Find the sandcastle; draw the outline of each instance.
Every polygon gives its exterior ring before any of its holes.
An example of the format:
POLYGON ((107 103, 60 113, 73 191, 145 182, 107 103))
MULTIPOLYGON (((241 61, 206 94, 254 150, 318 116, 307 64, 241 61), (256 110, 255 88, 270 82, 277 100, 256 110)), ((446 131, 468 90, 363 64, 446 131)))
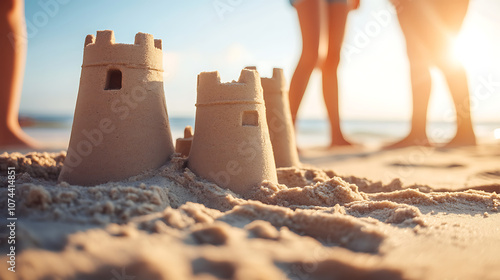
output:
MULTIPOLYGON (((80 84, 69 148, 58 180, 80 185, 93 185, 114 181, 119 181, 163 165, 174 152, 163 89, 161 40, 155 40, 152 35, 141 33, 136 35, 134 44, 116 44, 113 31, 98 31, 96 37, 88 35, 85 41, 84 54, 80 84)), ((198 77, 198 91, 196 117, 196 135, 193 136, 192 128, 186 127, 184 138, 177 139, 176 152, 188 157, 188 167, 199 176, 243 195, 266 180, 277 184, 276 166, 269 132, 276 138, 279 166, 292 166, 298 164, 289 117, 283 74, 280 69, 275 69, 272 79, 262 79, 266 93, 266 101, 272 108, 267 119, 263 90, 259 74, 255 70, 243 69, 238 82, 221 83, 218 72, 201 73, 198 77), (272 126, 270 130, 267 125, 268 119, 272 126), (281 147, 286 142, 287 149, 281 147), (292 155, 284 155, 288 151, 292 155)))
MULTIPOLYGON (((279 68, 274 68, 272 78, 261 78, 266 110, 266 117, 273 149, 275 162, 277 168, 284 167, 300 166, 300 163, 296 147, 295 136, 293 124, 290 109, 288 95, 288 87, 284 75, 283 70, 279 68)), ((255 66, 245 67, 248 69, 258 70, 255 66)))
POLYGON ((86 36, 80 84, 69 146, 59 180, 78 185, 94 185, 111 181, 117 181, 139 174, 148 169, 157 168, 166 162, 174 150, 169 124, 163 87, 162 42, 149 34, 140 33, 136 34, 134 44, 116 44, 113 31, 98 31, 96 37, 90 35, 86 36))
POLYGON ((228 188, 239 194, 245 194, 265 180, 277 183, 276 169, 265 114, 265 109, 261 81, 257 71, 245 69, 241 72, 238 82, 222 83, 218 72, 208 72, 202 73, 198 76, 195 132, 188 161, 188 167, 196 174, 223 187, 228 188))

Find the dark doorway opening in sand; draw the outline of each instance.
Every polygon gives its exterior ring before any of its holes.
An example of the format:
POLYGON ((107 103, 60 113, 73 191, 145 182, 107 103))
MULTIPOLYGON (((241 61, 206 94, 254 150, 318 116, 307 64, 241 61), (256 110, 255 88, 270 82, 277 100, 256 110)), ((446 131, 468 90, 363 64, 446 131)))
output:
POLYGON ((118 90, 122 88, 122 72, 119 70, 115 69, 111 69, 109 70, 108 70, 106 82, 105 90, 118 90))

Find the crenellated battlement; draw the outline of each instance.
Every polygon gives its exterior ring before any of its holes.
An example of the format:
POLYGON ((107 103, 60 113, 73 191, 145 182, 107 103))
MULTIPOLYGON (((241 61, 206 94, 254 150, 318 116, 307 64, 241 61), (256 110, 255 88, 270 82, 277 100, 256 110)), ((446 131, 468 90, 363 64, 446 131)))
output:
POLYGON ((188 168, 197 175, 222 187, 230 189, 236 193, 244 195, 251 191, 265 180, 274 183, 278 183, 273 152, 266 117, 266 110, 260 76, 256 70, 243 69, 238 80, 227 83, 221 83, 219 72, 205 72, 198 75, 198 88, 195 131, 188 158, 188 168))
POLYGON ((198 75, 198 85, 197 106, 228 104, 233 104, 264 103, 260 76, 255 70, 243 69, 238 80, 228 83, 221 83, 220 75, 217 71, 213 72, 204 72, 198 75))
POLYGON ((162 41, 159 39, 154 39, 153 35, 144 33, 136 33, 134 44, 125 44, 115 43, 115 38, 113 30, 97 31, 96 36, 92 35, 88 35, 85 40, 83 67, 96 66, 111 64, 123 65, 135 68, 150 68, 154 70, 163 70, 162 59, 162 41))
MULTIPOLYGON (((283 70, 279 68, 274 68, 272 78, 261 78, 261 82, 262 86, 266 109, 266 117, 271 141, 273 148, 275 162, 277 167, 282 167, 301 166, 296 148, 293 123, 290 109, 288 95, 288 87, 284 75, 283 70)), ((256 66, 251 66, 246 68, 256 70, 256 66)))
POLYGON ((116 44, 113 31, 105 30, 86 36, 80 82, 68 151, 58 179, 76 185, 91 186, 112 181, 118 181, 158 168, 167 162, 174 151, 163 86, 161 40, 155 40, 151 34, 137 33, 134 44, 116 44))
MULTIPOLYGON (((273 74, 271 78, 266 78, 262 77, 261 79, 261 83, 263 88, 266 88, 266 91, 264 91, 264 95, 275 94, 282 94, 287 87, 286 81, 284 76, 283 69, 279 68, 273 68, 273 74)), ((248 69, 257 71, 257 67, 253 66, 249 66, 245 68, 248 69)))

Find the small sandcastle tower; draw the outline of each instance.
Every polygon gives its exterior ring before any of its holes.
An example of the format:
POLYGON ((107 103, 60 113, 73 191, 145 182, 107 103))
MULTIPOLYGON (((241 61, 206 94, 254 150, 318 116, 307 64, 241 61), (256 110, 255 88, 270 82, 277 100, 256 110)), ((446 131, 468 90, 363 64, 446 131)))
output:
POLYGON ((195 131, 188 162, 188 167, 196 174, 221 186, 226 187, 239 194, 244 194, 265 180, 277 183, 277 177, 274 159, 265 114, 265 108, 260 78, 257 71, 243 69, 238 82, 222 83, 218 72, 209 72, 201 73, 198 77, 195 131))
POLYGON ((191 126, 186 126, 185 130, 184 131, 184 137, 182 138, 178 138, 176 141, 175 149, 176 153, 178 153, 182 156, 186 157, 188 156, 190 151, 193 138, 193 130, 191 126))
MULTIPOLYGON (((274 68, 272 78, 261 78, 266 109, 266 117, 274 153, 274 157, 277 168, 284 167, 300 166, 300 163, 296 146, 294 129, 290 109, 288 95, 288 87, 284 75, 283 70, 279 68, 274 68)), ((256 70, 256 66, 251 66, 246 68, 256 70)))
POLYGON ((120 180, 139 174, 148 169, 156 168, 165 163, 174 151, 167 113, 163 86, 162 41, 149 34, 139 33, 135 35, 135 44, 116 44, 113 31, 98 31, 96 37, 90 35, 86 36, 80 84, 69 146, 59 180, 78 185, 91 185, 120 180))

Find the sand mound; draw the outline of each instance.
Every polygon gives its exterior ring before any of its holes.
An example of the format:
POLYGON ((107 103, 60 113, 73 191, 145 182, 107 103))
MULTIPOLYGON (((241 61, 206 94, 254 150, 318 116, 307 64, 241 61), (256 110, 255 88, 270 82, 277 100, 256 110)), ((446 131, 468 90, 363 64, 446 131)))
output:
MULTIPOLYGON (((65 154, 4 154, 0 156, 0 169, 4 175, 8 166, 16 166, 19 173, 17 180, 18 246, 17 273, 0 272, 1 279, 133 279, 227 279, 397 279, 416 278, 429 279, 410 263, 402 264, 397 254, 402 243, 410 247, 423 242, 421 238, 431 236, 428 246, 432 247, 455 235, 458 240, 472 236, 472 227, 456 221, 457 216, 488 218, 491 223, 498 221, 499 194, 480 191, 435 192, 429 187, 406 188, 397 180, 386 186, 366 179, 353 177, 339 177, 332 171, 292 168, 278 169, 279 184, 264 182, 245 198, 199 178, 188 169, 184 158, 175 157, 165 166, 116 183, 109 183, 93 187, 74 186, 56 181, 65 154), (453 231, 443 231, 443 227, 454 224, 453 231), (435 212, 447 212, 443 216, 435 212)), ((0 196, 6 197, 6 176, 1 176, 0 196)), ((0 212, 7 213, 6 205, 1 203, 0 212)), ((6 236, 2 236, 1 244, 5 245, 6 236)), ((420 266, 431 265, 422 260, 420 266)))

